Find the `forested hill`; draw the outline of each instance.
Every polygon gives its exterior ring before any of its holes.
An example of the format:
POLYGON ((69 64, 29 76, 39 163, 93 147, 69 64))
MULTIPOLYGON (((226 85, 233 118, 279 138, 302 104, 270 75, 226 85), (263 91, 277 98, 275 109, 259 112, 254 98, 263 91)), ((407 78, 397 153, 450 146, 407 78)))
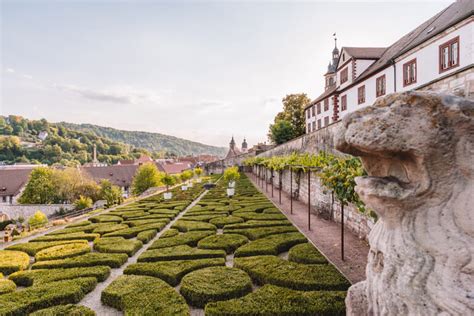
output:
POLYGON ((195 142, 172 136, 156 133, 137 131, 130 131, 120 130, 108 127, 99 126, 90 124, 76 124, 64 122, 61 122, 56 124, 58 124, 70 129, 94 134, 100 137, 104 137, 116 141, 132 145, 132 146, 146 149, 153 152, 162 152, 173 153, 179 156, 185 155, 210 154, 219 156, 223 156, 226 152, 226 148, 207 145, 201 143, 195 142))

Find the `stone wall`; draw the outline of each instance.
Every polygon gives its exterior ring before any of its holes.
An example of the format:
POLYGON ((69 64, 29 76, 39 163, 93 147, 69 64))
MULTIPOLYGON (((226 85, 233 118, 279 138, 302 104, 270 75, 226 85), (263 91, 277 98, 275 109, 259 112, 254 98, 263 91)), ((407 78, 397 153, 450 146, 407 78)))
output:
POLYGON ((451 75, 443 79, 431 84, 421 88, 420 90, 425 91, 432 91, 452 93, 453 94, 470 99, 474 99, 474 67, 472 67, 453 75, 451 75))
MULTIPOLYGON (((340 203, 332 195, 328 190, 324 188, 319 179, 315 173, 311 173, 310 180, 310 198, 311 212, 329 220, 341 223, 341 210, 340 203)), ((354 205, 350 204, 344 207, 344 222, 345 226, 360 238, 366 240, 369 233, 375 223, 374 219, 359 212, 354 205)), ((289 170, 283 170, 281 174, 282 179, 282 192, 289 194, 291 187, 294 199, 301 201, 307 204, 308 200, 308 177, 307 173, 299 172, 293 172, 292 177, 289 170), (291 179, 294 181, 291 186, 291 179)), ((271 170, 267 170, 260 166, 260 174, 257 167, 253 167, 252 173, 260 175, 260 179, 264 180, 266 171, 269 193, 271 189, 271 170)), ((274 191, 275 197, 278 193, 279 185, 279 173, 274 171, 273 175, 274 191)))
POLYGON ((74 205, 70 204, 48 204, 28 205, 12 204, 10 205, 0 205, 0 212, 6 213, 11 219, 16 219, 21 216, 26 219, 31 216, 37 211, 41 211, 48 216, 52 215, 56 211, 60 210, 62 208, 65 210, 70 210, 74 208, 74 205))

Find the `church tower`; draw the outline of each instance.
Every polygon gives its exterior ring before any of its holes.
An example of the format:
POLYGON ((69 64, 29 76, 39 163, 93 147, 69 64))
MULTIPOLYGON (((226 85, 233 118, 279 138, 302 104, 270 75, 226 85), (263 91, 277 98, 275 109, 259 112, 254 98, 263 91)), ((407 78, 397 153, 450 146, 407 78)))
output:
POLYGON ((248 145, 245 138, 244 139, 242 143, 242 146, 241 147, 242 153, 246 153, 248 150, 248 145))
POLYGON ((229 144, 230 145, 230 149, 234 150, 235 146, 235 143, 233 135, 232 138, 229 144))
POLYGON ((336 73, 337 65, 339 57, 339 51, 337 47, 337 39, 334 34, 335 47, 334 48, 332 52, 332 60, 333 61, 329 62, 328 69, 325 75, 325 90, 327 90, 335 87, 336 83, 336 73))

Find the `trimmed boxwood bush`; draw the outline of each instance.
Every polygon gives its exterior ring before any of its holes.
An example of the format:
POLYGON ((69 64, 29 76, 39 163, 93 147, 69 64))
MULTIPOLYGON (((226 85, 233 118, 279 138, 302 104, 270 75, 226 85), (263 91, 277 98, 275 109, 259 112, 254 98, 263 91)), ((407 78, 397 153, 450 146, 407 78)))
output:
POLYGON ((203 239, 198 242, 198 248, 205 249, 221 249, 225 251, 228 255, 236 250, 236 249, 245 244, 249 241, 248 238, 242 235, 234 234, 223 234, 219 235, 209 236, 203 239))
POLYGON ((122 224, 116 224, 102 225, 96 228, 91 232, 96 233, 97 233, 101 235, 105 235, 103 234, 114 232, 119 230, 128 229, 129 227, 128 225, 124 224, 120 223, 122 224))
POLYGON ((208 258, 226 258, 226 253, 222 250, 209 250, 193 248, 187 245, 181 245, 179 246, 148 250, 140 255, 137 261, 140 262, 149 262, 160 261, 179 260, 195 259, 208 258))
POLYGON ((128 259, 128 255, 122 253, 118 254, 112 253, 97 253, 94 252, 78 256, 76 257, 59 260, 41 261, 33 264, 31 269, 45 269, 64 268, 83 267, 87 267, 103 265, 108 266, 112 268, 117 268, 123 265, 128 259))
POLYGON ((245 220, 285 220, 287 219, 285 215, 281 214, 269 214, 249 212, 239 212, 237 211, 232 213, 234 214, 232 215, 237 216, 242 218, 245 220))
POLYGON ((257 256, 253 257, 235 258, 234 266, 240 268, 248 273, 257 284, 271 284, 291 288, 297 290, 346 290, 351 285, 347 280, 336 268, 331 265, 320 264, 314 265, 308 265, 297 263, 287 261, 275 256, 257 256))
POLYGON ((29 286, 42 284, 56 281, 73 279, 83 277, 95 277, 99 283, 103 281, 110 275, 110 268, 107 266, 96 266, 94 267, 87 267, 63 269, 46 269, 22 271, 16 272, 10 275, 9 279, 19 286, 29 286))
POLYGON ((83 254, 87 253, 91 251, 90 245, 83 243, 69 243, 67 244, 59 245, 47 248, 40 251, 35 255, 35 260, 38 261, 53 260, 60 259, 77 256, 83 254))
POLYGON ((99 252, 106 253, 125 253, 130 257, 138 251, 143 245, 142 241, 136 240, 127 240, 122 237, 110 237, 108 238, 102 238, 98 240, 94 243, 94 249, 99 252))
POLYGON ((197 221, 208 222, 212 219, 215 218, 219 217, 222 215, 220 214, 205 214, 203 215, 195 215, 183 216, 183 220, 197 221))
POLYGON ((218 302, 211 302, 205 306, 205 316, 245 316, 254 315, 277 316, 312 316, 316 315, 327 316, 341 316, 345 315, 345 305, 344 300, 347 292, 339 291, 298 291, 271 285, 265 285, 256 291, 241 298, 218 302))
POLYGON ((125 224, 131 227, 138 227, 144 225, 148 225, 158 223, 163 223, 167 224, 171 221, 167 218, 163 218, 157 219, 151 218, 153 219, 146 219, 128 220, 123 222, 123 224, 125 224))
POLYGON ((157 230, 153 229, 151 230, 149 230, 141 232, 137 234, 137 240, 141 241, 144 244, 148 243, 151 240, 157 235, 157 230))
POLYGON ((92 222, 88 220, 84 220, 86 221, 82 221, 70 224, 65 227, 68 228, 72 228, 82 226, 86 226, 92 224, 92 222))
POLYGON ((299 263, 310 264, 324 264, 328 263, 327 259, 310 243, 300 244, 295 246, 290 249, 289 253, 288 260, 299 263))
POLYGON ((161 234, 160 238, 166 238, 173 237, 179 234, 179 231, 176 229, 170 229, 172 228, 169 229, 161 234))
POLYGON ((206 237, 214 234, 214 231, 192 231, 177 235, 172 237, 164 238, 160 238, 157 240, 148 248, 149 250, 154 249, 169 247, 183 245, 188 245, 193 247, 197 245, 198 241, 206 237))
POLYGON ((177 221, 171 227, 177 229, 181 232, 195 231, 204 230, 217 230, 216 226, 212 224, 204 222, 195 221, 190 221, 181 219, 177 221))
POLYGON ((117 237, 132 238, 138 235, 139 232, 150 230, 155 228, 158 232, 166 226, 166 222, 156 222, 158 223, 149 224, 120 230, 113 232, 105 234, 104 237, 117 237))
POLYGON ((94 311, 87 307, 78 305, 69 304, 67 305, 61 305, 55 306, 45 309, 40 310, 30 314, 30 316, 59 316, 57 315, 66 316, 95 316, 96 314, 94 311))
POLYGON ((286 233, 280 234, 272 235, 252 241, 247 244, 242 246, 236 250, 235 255, 237 257, 251 256, 262 255, 277 255, 282 252, 288 251, 291 247, 298 244, 307 242, 306 237, 300 233, 286 233))
POLYGON ((145 211, 129 211, 131 212, 127 212, 115 213, 115 215, 118 215, 126 220, 128 220, 132 218, 149 215, 149 213, 145 211))
POLYGON ((219 216, 221 217, 214 218, 209 221, 212 224, 218 227, 219 228, 223 228, 225 224, 226 225, 230 224, 243 223, 244 221, 244 219, 240 217, 234 216, 219 216))
POLYGON ((89 218, 89 221, 95 223, 105 223, 103 222, 109 223, 107 222, 117 223, 121 222, 123 220, 122 217, 115 215, 100 215, 93 217, 89 218))
POLYGON ((271 221, 263 220, 250 220, 243 223, 239 223, 226 225, 224 227, 225 230, 238 229, 259 228, 267 227, 280 226, 293 226, 291 222, 287 220, 269 220, 271 221))
POLYGON ((13 281, 6 279, 3 278, 3 274, 1 272, 0 275, 0 295, 3 294, 15 291, 16 287, 15 283, 13 281))
POLYGON ((298 230, 293 226, 279 226, 275 227, 254 228, 248 229, 228 229, 224 228, 224 234, 230 233, 235 234, 239 234, 247 236, 250 240, 254 240, 265 237, 270 235, 291 232, 297 232, 298 230))
POLYGON ((26 253, 31 256, 35 256, 37 252, 38 252, 44 249, 52 247, 58 245, 73 243, 79 243, 88 244, 88 240, 64 240, 66 241, 62 241, 40 242, 32 242, 22 243, 10 246, 5 249, 10 250, 15 250, 22 251, 26 253))
POLYGON ((147 276, 131 275, 122 275, 116 279, 102 292, 101 299, 102 303, 120 310, 124 311, 126 315, 164 315, 185 316, 189 315, 189 308, 184 298, 177 293, 174 289, 165 282, 157 278, 147 276))
POLYGON ((91 233, 77 232, 75 233, 67 234, 49 235, 38 237, 30 241, 31 242, 37 242, 54 241, 73 240, 80 239, 84 239, 90 241, 92 241, 101 236, 99 234, 91 233))
POLYGON ((7 274, 26 269, 28 268, 30 261, 29 255, 21 251, 9 250, 0 250, 0 273, 7 274))
POLYGON ((79 226, 71 228, 66 228, 58 230, 56 230, 47 234, 46 236, 60 235, 64 234, 81 233, 92 233, 93 230, 97 228, 102 224, 99 223, 94 223, 87 225, 83 226, 79 226))
POLYGON ((209 302, 225 300, 240 297, 252 291, 252 282, 250 277, 243 271, 237 268, 223 267, 209 267, 189 273, 182 278, 180 292, 192 306, 203 307, 209 302))
POLYGON ((0 296, 0 315, 8 316, 19 315, 26 315, 34 311, 61 304, 77 303, 88 293, 94 289, 97 283, 96 278, 78 278, 76 279, 59 281, 31 287, 21 291, 17 291, 0 296))
POLYGON ((178 285, 182 277, 188 273, 202 268, 214 266, 225 266, 225 259, 221 258, 213 258, 211 259, 181 260, 166 261, 158 262, 150 262, 131 264, 125 269, 124 274, 144 275, 157 277, 165 281, 171 285, 174 286, 178 285))
POLYGON ((148 211, 149 214, 164 214, 176 216, 177 215, 180 213, 180 210, 162 209, 153 209, 148 211))

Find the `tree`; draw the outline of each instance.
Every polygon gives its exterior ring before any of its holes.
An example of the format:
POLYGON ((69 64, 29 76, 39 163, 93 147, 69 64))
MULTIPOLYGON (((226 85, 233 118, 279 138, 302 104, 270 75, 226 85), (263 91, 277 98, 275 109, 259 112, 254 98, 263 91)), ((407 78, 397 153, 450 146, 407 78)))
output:
POLYGON ((202 174, 203 172, 202 168, 198 167, 194 169, 194 174, 199 178, 202 174))
POLYGON ((100 197, 105 200, 107 201, 107 206, 111 206, 115 204, 121 204, 123 199, 122 197, 122 193, 119 187, 112 185, 112 183, 108 180, 102 180, 100 184, 100 197))
POLYGON ((281 144, 286 142, 294 138, 296 134, 294 128, 291 123, 285 120, 280 120, 275 123, 276 124, 271 124, 270 127, 270 131, 268 135, 269 139, 274 143, 277 144, 281 144))
MULTIPOLYGON (((304 134, 305 132, 305 121, 304 108, 308 105, 311 100, 303 93, 298 94, 291 94, 287 95, 282 101, 283 105, 283 111, 277 114, 274 120, 274 124, 270 125, 270 129, 269 136, 272 134, 271 127, 279 122, 283 120, 289 122, 292 127, 293 131, 292 138, 294 138, 304 134)), ((272 139, 272 137, 269 138, 272 139)))
POLYGON ((175 184, 176 183, 176 179, 172 175, 166 174, 162 177, 161 182, 166 186, 166 190, 167 192, 169 191, 169 187, 175 184))
POLYGON ((238 180, 240 178, 240 174, 238 168, 239 167, 233 166, 235 167, 230 167, 225 170, 223 176, 225 181, 229 182, 238 180))
POLYGON ((28 223, 31 228, 39 228, 45 226, 48 222, 47 216, 43 213, 40 211, 36 211, 35 214, 28 219, 28 223))
POLYGON ((133 179, 132 186, 132 193, 135 195, 139 195, 146 191, 146 190, 150 188, 160 186, 161 182, 162 175, 161 174, 154 163, 147 163, 140 166, 137 171, 133 179))
POLYGON ((75 200, 74 204, 77 210, 80 210, 92 207, 93 203, 92 199, 88 197, 80 196, 79 199, 75 200))
POLYGON ((53 202, 56 195, 55 188, 53 181, 53 172, 51 169, 44 167, 40 167, 33 169, 30 175, 29 180, 22 194, 19 199, 19 203, 24 204, 48 204, 53 202))

